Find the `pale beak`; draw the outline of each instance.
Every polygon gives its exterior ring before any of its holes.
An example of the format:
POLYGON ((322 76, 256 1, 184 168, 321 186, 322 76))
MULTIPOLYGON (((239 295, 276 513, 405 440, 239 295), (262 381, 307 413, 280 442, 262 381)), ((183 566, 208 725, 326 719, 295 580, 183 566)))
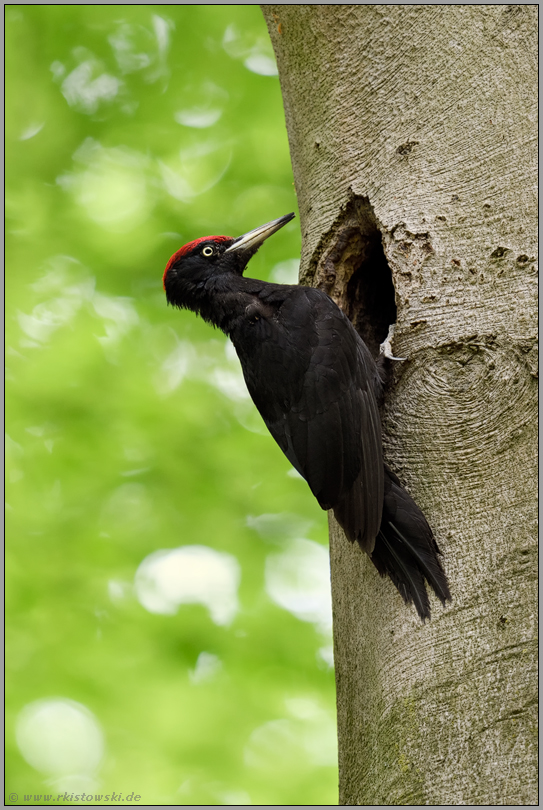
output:
POLYGON ((263 225, 237 238, 230 247, 225 250, 224 253, 233 252, 239 250, 256 251, 266 239, 285 225, 295 217, 294 212, 284 216, 263 225))

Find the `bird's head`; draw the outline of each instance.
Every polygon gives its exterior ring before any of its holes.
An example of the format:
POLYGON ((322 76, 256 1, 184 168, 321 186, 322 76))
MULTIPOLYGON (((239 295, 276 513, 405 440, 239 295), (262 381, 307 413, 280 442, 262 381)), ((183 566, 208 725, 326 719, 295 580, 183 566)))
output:
POLYGON ((237 238, 226 236, 208 236, 197 239, 184 245, 170 259, 163 274, 163 284, 168 302, 176 306, 192 308, 188 299, 196 295, 199 288, 203 288, 211 277, 226 274, 242 275, 249 261, 266 239, 294 218, 293 212, 261 226, 237 238))

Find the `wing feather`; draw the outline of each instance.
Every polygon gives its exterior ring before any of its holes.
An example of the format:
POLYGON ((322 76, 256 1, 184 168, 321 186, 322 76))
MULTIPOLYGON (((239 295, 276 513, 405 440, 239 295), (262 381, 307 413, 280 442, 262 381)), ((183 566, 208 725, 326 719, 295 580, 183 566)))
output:
POLYGON ((338 520, 351 540, 356 540, 371 554, 381 522, 384 480, 380 422, 376 398, 378 376, 373 358, 347 318, 327 295, 311 288, 275 286, 266 293, 265 306, 274 314, 240 328, 232 338, 240 359, 248 389, 270 432, 292 464, 306 480, 323 509, 333 508, 338 520))

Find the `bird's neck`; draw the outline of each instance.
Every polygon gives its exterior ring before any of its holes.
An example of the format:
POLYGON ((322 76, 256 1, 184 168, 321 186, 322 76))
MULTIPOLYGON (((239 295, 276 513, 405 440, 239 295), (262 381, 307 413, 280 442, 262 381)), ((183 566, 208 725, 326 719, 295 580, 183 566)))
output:
POLYGON ((240 317, 244 316, 247 307, 266 284, 266 282, 245 278, 232 273, 227 273, 197 281, 187 280, 176 290, 175 305, 192 311, 199 315, 207 322, 222 330, 225 334, 230 335, 240 317))

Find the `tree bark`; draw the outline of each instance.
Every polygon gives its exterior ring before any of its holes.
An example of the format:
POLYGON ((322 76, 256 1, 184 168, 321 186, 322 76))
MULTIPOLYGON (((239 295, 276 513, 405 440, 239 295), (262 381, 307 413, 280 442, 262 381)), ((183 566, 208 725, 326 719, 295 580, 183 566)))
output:
POLYGON ((350 544, 332 518, 330 524, 341 805, 513 805, 536 804, 536 426, 536 159, 537 5, 262 5, 277 58, 301 220, 302 244, 301 282, 325 289, 347 312, 374 353, 395 320, 394 354, 409 359, 395 365, 382 413, 385 457, 424 511, 444 556, 454 601, 445 609, 432 597, 433 619, 424 625, 358 547, 350 544))

